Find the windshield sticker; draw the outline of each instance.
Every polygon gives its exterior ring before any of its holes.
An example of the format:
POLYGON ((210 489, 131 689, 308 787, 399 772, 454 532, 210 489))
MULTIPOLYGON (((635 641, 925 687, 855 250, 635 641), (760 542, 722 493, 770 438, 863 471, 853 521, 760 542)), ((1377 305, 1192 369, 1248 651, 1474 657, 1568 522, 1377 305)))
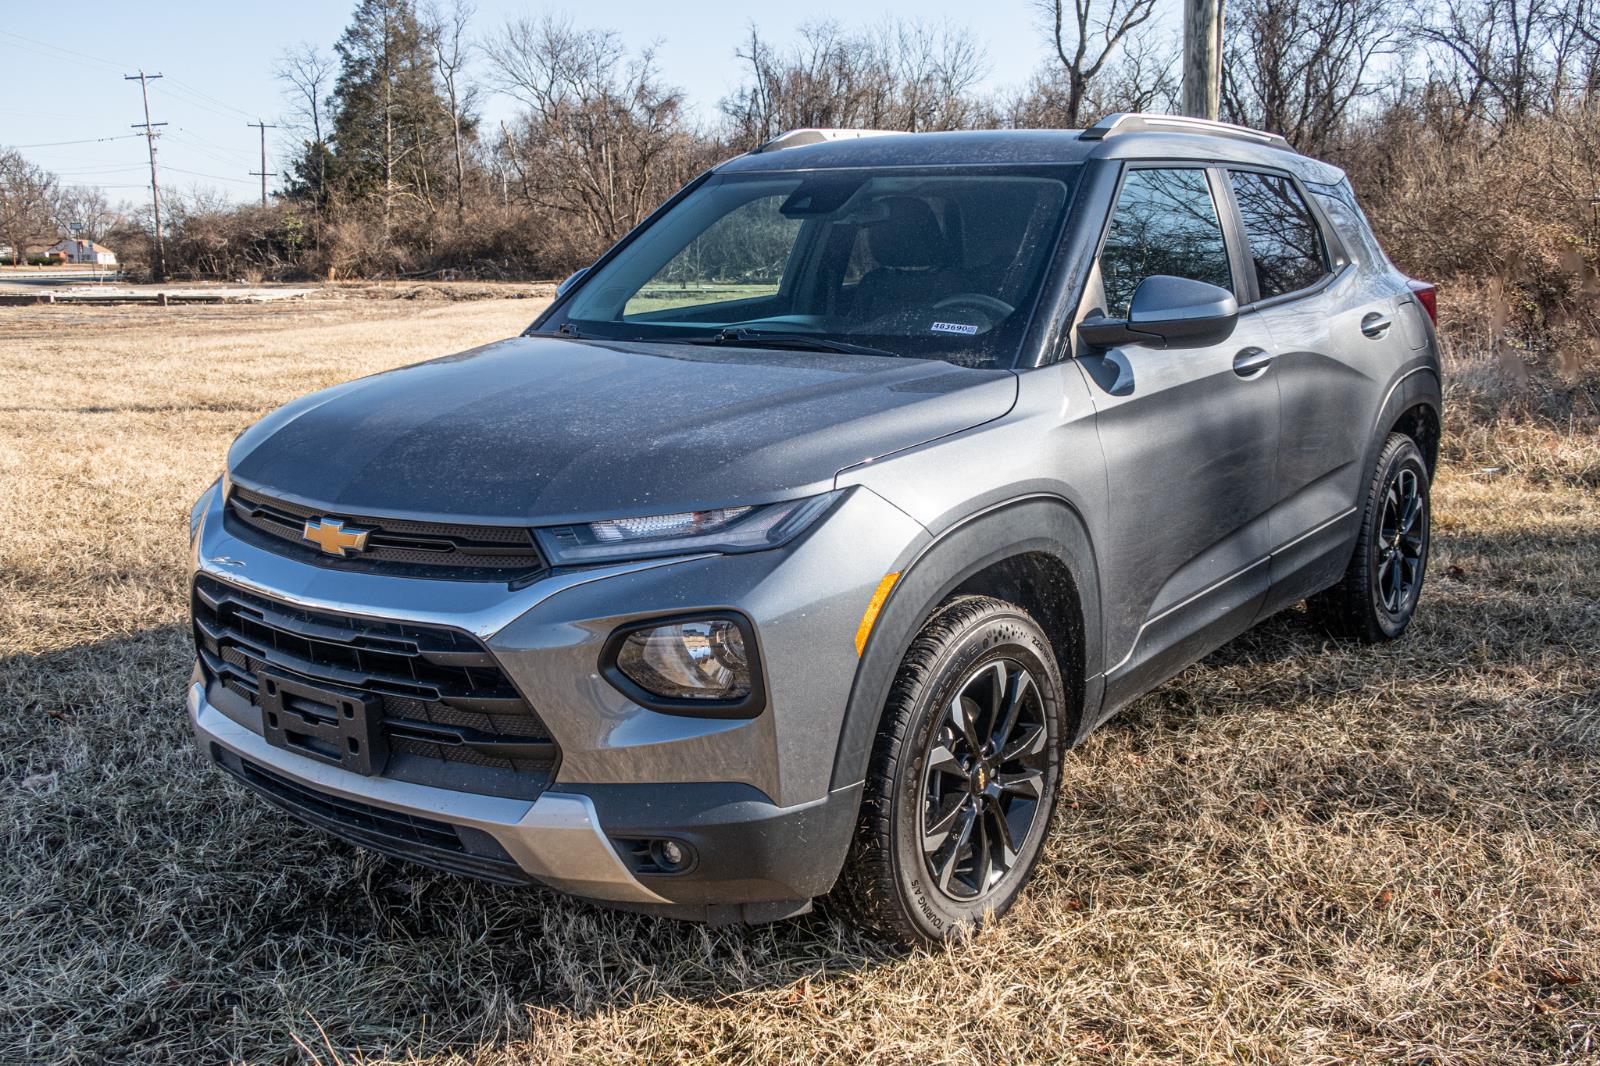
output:
POLYGON ((978 327, 972 324, 939 322, 933 322, 930 329, 934 332, 949 333, 968 335, 975 335, 978 331, 978 327))

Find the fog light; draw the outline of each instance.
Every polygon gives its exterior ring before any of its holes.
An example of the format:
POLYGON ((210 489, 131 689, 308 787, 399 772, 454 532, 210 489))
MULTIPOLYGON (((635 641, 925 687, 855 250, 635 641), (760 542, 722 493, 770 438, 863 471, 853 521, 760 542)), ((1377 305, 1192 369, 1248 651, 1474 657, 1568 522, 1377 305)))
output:
POLYGON ((703 619, 638 629, 628 634, 616 652, 616 667, 626 678, 650 694, 667 699, 734 701, 746 699, 752 692, 752 675, 741 625, 730 619, 703 619))
POLYGON ((664 871, 673 872, 683 869, 689 864, 690 858, 689 853, 685 846, 674 840, 655 841, 651 849, 651 859, 664 871))

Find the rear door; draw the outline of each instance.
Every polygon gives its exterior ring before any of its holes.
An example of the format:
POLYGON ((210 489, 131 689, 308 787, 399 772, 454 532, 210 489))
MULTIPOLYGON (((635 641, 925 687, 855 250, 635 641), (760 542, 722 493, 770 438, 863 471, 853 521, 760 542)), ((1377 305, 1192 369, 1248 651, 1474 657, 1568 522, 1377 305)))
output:
POLYGON ((1275 473, 1276 491, 1271 514, 1272 582, 1268 611, 1293 602, 1337 579, 1347 563, 1358 521, 1357 501, 1368 474, 1363 464, 1381 391, 1407 342, 1396 322, 1394 297, 1355 261, 1297 181, 1288 175, 1264 170, 1232 169, 1228 181, 1237 223, 1249 252, 1248 286, 1256 313, 1269 329, 1276 358, 1270 371, 1277 381, 1282 415, 1282 440, 1275 473))
MULTIPOLYGON (((1279 425, 1278 385, 1270 372, 1235 366, 1271 344, 1258 315, 1245 313, 1228 339, 1219 344, 1165 349, 1136 344, 1082 356, 1079 363, 1088 375, 1109 481, 1109 536, 1104 547, 1108 660, 1107 703, 1112 705, 1158 682, 1250 624, 1267 589, 1270 542, 1267 514, 1272 504, 1279 425)), ((1209 282, 1237 292, 1242 269, 1241 251, 1231 246, 1220 205, 1223 174, 1196 164, 1129 168, 1122 178, 1082 310, 1099 307, 1110 317, 1125 317, 1133 291, 1146 276, 1165 274, 1209 282)))

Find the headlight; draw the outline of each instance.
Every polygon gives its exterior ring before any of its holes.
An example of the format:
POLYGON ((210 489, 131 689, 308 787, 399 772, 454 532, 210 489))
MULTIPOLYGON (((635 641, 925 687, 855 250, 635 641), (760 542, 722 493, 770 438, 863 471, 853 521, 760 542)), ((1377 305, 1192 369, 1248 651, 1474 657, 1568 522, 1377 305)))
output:
POLYGON ((700 552, 744 552, 776 547, 796 537, 830 506, 841 493, 831 492, 808 498, 766 505, 729 507, 634 518, 623 518, 535 530, 541 547, 554 566, 700 552))
POLYGON ((700 618, 647 622, 619 630, 609 642, 604 657, 605 673, 619 689, 641 705, 671 713, 719 716, 752 716, 760 711, 763 695, 751 632, 742 618, 731 616, 711 616, 700 618))

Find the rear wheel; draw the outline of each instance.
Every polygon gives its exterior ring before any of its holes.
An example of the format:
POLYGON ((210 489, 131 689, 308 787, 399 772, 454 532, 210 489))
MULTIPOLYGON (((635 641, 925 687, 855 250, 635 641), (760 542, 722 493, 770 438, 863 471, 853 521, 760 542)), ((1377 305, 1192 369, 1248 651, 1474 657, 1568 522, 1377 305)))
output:
POLYGON ((1431 521, 1430 482, 1423 455, 1411 437, 1391 433, 1381 454, 1364 501, 1363 519, 1358 542, 1346 572, 1339 584, 1307 601, 1313 612, 1335 634, 1371 644, 1396 640, 1410 623, 1420 598, 1430 546, 1431 521))
POLYGON ((908 943, 939 941, 1009 909, 1030 877, 1056 805, 1066 699, 1051 646, 1037 623, 1022 609, 987 597, 968 597, 951 602, 932 617, 909 649, 893 688, 875 744, 861 816, 846 873, 845 888, 864 917, 877 928, 908 943))

